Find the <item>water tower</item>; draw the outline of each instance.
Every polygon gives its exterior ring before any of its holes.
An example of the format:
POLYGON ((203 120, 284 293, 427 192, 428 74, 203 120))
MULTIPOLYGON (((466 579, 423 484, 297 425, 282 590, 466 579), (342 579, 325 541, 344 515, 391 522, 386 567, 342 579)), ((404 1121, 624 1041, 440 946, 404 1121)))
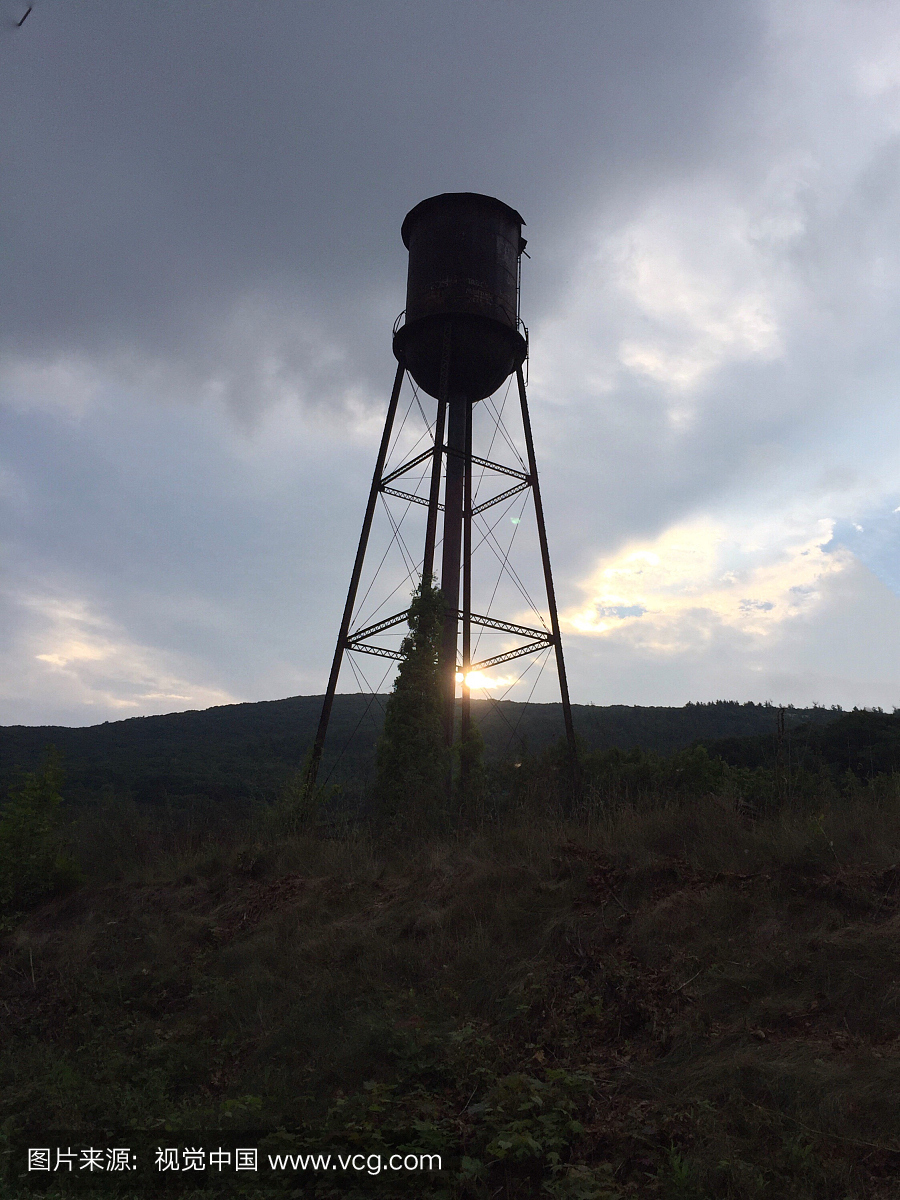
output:
POLYGON ((400 231, 409 256, 405 321, 394 328, 393 349, 398 365, 310 765, 309 782, 315 783, 344 652, 358 652, 400 657, 372 640, 389 628, 406 624, 408 609, 366 627, 352 629, 357 594, 376 503, 385 494, 428 506, 420 577, 433 577, 440 516, 442 537, 439 583, 447 607, 439 662, 444 696, 444 728, 448 746, 454 739, 457 687, 461 689, 462 734, 470 723, 470 673, 553 647, 555 652, 565 728, 573 764, 575 741, 523 371, 528 346, 519 315, 520 260, 525 247, 520 214, 497 199, 474 193, 446 193, 421 201, 405 217, 400 231), (471 612, 473 516, 517 493, 530 490, 533 499, 550 623, 549 629, 527 626, 471 612), (499 389, 513 373, 516 379, 526 452, 525 470, 472 455, 472 430, 476 405, 499 389), (405 374, 437 402, 431 445, 422 453, 385 474, 385 466, 405 374), (473 624, 526 639, 523 644, 475 663, 471 662, 471 636, 473 624), (473 504, 473 467, 489 469, 506 479, 506 490, 480 504, 473 504), (426 497, 403 490, 403 475, 430 459, 430 486, 426 497))

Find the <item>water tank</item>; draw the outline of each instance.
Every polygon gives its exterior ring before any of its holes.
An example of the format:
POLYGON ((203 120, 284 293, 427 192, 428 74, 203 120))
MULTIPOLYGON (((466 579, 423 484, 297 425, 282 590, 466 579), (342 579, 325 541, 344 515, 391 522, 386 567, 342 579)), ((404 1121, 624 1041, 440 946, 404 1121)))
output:
POLYGON ((527 345, 518 330, 518 260, 526 244, 521 232, 524 221, 518 212, 496 199, 475 193, 445 193, 422 201, 407 214, 400 232, 409 254, 405 323, 395 334, 392 348, 420 387, 433 397, 439 394, 444 335, 448 322, 452 325, 448 393, 477 401, 493 393, 524 360, 527 345))

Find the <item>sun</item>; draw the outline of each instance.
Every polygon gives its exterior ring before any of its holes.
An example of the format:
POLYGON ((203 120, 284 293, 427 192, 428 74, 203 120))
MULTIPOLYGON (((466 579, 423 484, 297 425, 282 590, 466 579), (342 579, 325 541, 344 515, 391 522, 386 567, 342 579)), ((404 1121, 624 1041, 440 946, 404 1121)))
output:
MULTIPOLYGON (((492 678, 479 671, 470 671, 466 677, 466 683, 470 689, 475 688, 489 690, 494 688, 508 686, 512 681, 506 677, 500 678, 492 678)), ((459 683, 463 682, 463 674, 457 671, 455 680, 459 683)))

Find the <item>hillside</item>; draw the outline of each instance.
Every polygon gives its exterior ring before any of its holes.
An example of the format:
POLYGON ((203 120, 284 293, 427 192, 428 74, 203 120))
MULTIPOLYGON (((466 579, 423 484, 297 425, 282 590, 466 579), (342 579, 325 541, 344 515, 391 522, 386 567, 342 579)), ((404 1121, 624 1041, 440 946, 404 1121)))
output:
MULTIPOLYGON (((367 1196, 447 1200, 889 1200, 900 1189, 900 1037, 896 977, 900 938, 900 805, 897 794, 786 808, 768 820, 744 821, 726 797, 642 798, 640 809, 610 789, 591 790, 573 816, 563 820, 535 767, 526 786, 444 834, 359 828, 343 837, 265 826, 211 825, 190 840, 136 805, 85 817, 70 833, 85 876, 80 887, 0 922, 0 1153, 10 1153, 9 1200, 29 1200, 38 1192, 24 1170, 27 1127, 41 1130, 40 1145, 98 1145, 137 1146, 145 1157, 140 1175, 78 1190, 79 1195, 299 1197, 345 1200, 367 1196), (258 1146, 261 1172, 236 1181, 155 1175, 148 1167, 156 1146, 258 1146), (270 1169, 268 1153, 361 1156, 355 1169, 270 1169), (396 1155, 440 1154, 440 1167, 399 1173, 386 1165, 396 1155)), ((72 1195, 46 1178, 49 1196, 72 1195)))
MULTIPOLYGON (((140 802, 195 798, 244 805, 253 798, 272 799, 290 773, 300 766, 315 734, 322 700, 320 695, 232 705, 161 716, 140 717, 83 728, 14 726, 0 727, 0 796, 14 780, 16 768, 35 770, 48 744, 54 744, 63 755, 68 799, 94 796, 104 789, 130 794, 140 802)), ((778 710, 764 705, 719 702, 681 707, 573 706, 574 727, 587 750, 639 748, 667 754, 696 741, 753 735, 772 737, 778 710)), ((484 736, 489 760, 538 753, 564 733, 560 704, 523 704, 511 701, 473 701, 474 712, 484 736)), ((386 698, 345 695, 336 697, 320 780, 342 781, 365 778, 370 770, 386 698)), ((826 724, 839 715, 839 710, 786 709, 786 726, 826 724)))

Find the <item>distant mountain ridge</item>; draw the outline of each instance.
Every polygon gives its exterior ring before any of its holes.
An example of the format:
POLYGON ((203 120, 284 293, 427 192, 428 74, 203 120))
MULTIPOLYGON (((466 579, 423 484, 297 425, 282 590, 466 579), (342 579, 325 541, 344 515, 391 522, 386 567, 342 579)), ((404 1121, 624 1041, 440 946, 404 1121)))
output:
MULTIPOLYGON (((165 715, 132 718, 88 727, 32 726, 0 726, 0 798, 17 776, 17 769, 33 770, 51 743, 63 754, 67 796, 75 800, 95 796, 105 788, 132 795, 141 803, 200 796, 220 802, 271 798, 302 763, 312 741, 321 709, 322 696, 301 696, 280 700, 230 705, 165 715)), ((637 747, 666 754, 695 742, 775 734, 779 709, 771 705, 722 701, 671 707, 573 705, 575 730, 587 750, 637 747)), ((387 696, 339 695, 335 700, 320 780, 342 781, 369 776, 387 696)), ((563 735, 561 705, 475 700, 472 708, 484 736, 488 758, 496 759, 538 752, 563 735)), ((793 709, 784 709, 787 729, 803 724, 824 725, 843 714, 840 709, 793 709)))

